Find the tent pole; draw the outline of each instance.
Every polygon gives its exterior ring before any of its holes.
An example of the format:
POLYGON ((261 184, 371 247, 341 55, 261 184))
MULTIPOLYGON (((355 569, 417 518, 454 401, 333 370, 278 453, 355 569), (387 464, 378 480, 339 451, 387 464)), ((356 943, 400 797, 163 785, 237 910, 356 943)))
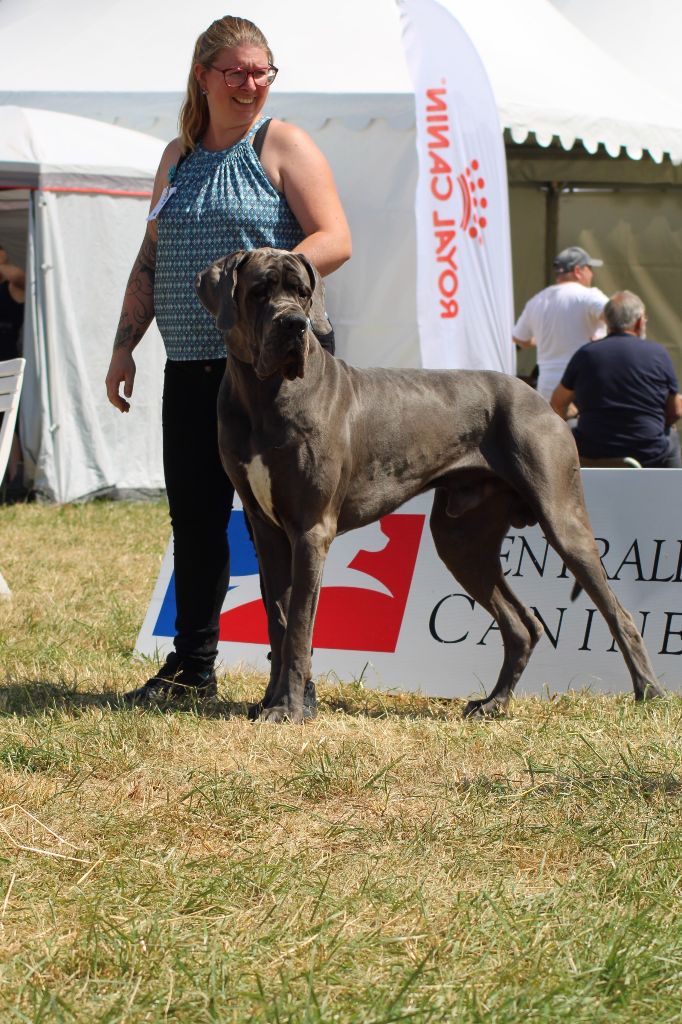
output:
POLYGON ((547 183, 546 198, 545 260, 545 286, 554 283, 555 275, 553 267, 553 262, 558 250, 559 206, 560 198, 563 187, 561 183, 554 181, 547 183))

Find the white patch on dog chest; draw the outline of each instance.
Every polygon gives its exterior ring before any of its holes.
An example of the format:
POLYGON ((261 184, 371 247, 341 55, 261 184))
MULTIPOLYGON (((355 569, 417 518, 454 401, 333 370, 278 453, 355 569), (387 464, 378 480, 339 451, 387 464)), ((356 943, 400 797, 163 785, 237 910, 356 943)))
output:
POLYGON ((257 455, 249 463, 244 465, 250 487, 258 503, 263 511, 273 522, 277 524, 272 502, 272 486, 269 471, 261 456, 257 455))

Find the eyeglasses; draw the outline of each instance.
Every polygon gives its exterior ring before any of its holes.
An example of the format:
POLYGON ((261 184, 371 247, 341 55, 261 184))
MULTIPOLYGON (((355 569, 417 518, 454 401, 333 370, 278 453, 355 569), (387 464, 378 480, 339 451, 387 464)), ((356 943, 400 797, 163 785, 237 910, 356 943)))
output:
POLYGON ((215 70, 223 75, 225 83, 229 88, 239 88, 246 84, 248 77, 252 78, 255 86, 259 88, 265 88, 273 83, 278 73, 278 68, 270 65, 264 68, 258 68, 248 69, 237 66, 224 69, 220 69, 212 65, 206 65, 211 69, 215 70))

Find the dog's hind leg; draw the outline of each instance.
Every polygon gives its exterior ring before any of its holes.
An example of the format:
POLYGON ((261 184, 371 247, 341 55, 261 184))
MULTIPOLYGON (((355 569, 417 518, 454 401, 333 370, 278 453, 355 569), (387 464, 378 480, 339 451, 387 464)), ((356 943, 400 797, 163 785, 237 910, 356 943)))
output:
MULTIPOLYGON (((530 435, 526 423, 522 456, 501 458, 502 443, 489 453, 491 465, 520 495, 543 531, 548 542, 560 556, 606 620, 608 627, 622 654, 631 677, 636 700, 642 700, 662 695, 643 641, 632 618, 619 602, 608 584, 587 514, 575 442, 563 423, 556 417, 543 424, 543 443, 536 443, 535 435, 530 435)), ((521 436, 519 425, 512 425, 503 437, 521 436)))
POLYGON ((464 717, 483 717, 502 712, 507 708, 512 693, 543 631, 540 623, 511 590, 503 574, 499 556, 502 541, 509 527, 509 499, 501 494, 455 518, 446 510, 455 506, 445 490, 437 490, 431 515, 430 526, 437 552, 452 574, 475 600, 491 614, 500 629, 504 650, 502 667, 494 689, 487 698, 469 701, 464 710, 464 717))
POLYGON ((636 700, 643 700, 663 696, 664 692, 658 684, 643 640, 631 616, 623 607, 608 584, 581 495, 573 495, 568 503, 564 503, 556 515, 552 510, 540 512, 539 521, 548 541, 558 553, 603 616, 622 654, 630 675, 636 700))

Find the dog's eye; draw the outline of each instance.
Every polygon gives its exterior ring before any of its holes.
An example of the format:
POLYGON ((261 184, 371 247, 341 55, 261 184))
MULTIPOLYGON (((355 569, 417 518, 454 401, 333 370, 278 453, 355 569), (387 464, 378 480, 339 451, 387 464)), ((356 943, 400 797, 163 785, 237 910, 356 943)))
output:
POLYGON ((298 287, 298 293, 299 297, 305 300, 309 299, 311 294, 310 290, 304 287, 298 287))

